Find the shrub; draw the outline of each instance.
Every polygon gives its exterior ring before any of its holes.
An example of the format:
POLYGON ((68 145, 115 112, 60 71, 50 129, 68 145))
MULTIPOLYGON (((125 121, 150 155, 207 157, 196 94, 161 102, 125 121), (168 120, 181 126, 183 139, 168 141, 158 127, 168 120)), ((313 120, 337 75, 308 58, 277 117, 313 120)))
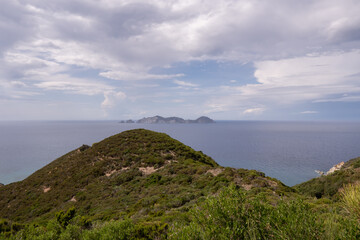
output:
POLYGON ((317 216, 310 208, 310 206, 300 199, 299 199, 288 202, 284 201, 280 201, 278 205, 274 209, 271 214, 270 218, 270 222, 271 228, 270 235, 277 239, 320 239, 323 235, 324 227, 322 223, 317 220, 317 216))
POLYGON ((360 184, 349 184, 345 185, 342 192, 341 193, 341 199, 344 205, 344 208, 355 218, 360 222, 360 184))
POLYGON ((59 240, 72 240, 81 239, 81 228, 79 226, 73 225, 68 225, 65 231, 62 232, 59 237, 59 240))
POLYGON ((134 239, 135 232, 135 228, 133 224, 130 220, 122 220, 124 221, 119 221, 109 222, 104 225, 101 227, 93 229, 94 230, 84 232, 83 236, 81 237, 85 240, 111 240, 115 239, 119 240, 134 239))
POLYGON ((249 198, 246 192, 233 186, 224 189, 218 196, 207 198, 203 204, 191 211, 192 217, 191 223, 187 225, 183 224, 175 224, 169 236, 172 239, 317 239, 321 238, 323 230, 323 225, 317 221, 316 215, 311 210, 309 205, 300 200, 290 201, 291 202, 280 201, 276 207, 267 204, 265 200, 258 197, 249 198))
POLYGON ((7 237, 13 234, 14 234, 24 228, 24 225, 16 222, 8 221, 10 220, 0 219, 0 239, 2 239, 2 237, 7 237))
POLYGON ((160 183, 161 178, 162 180, 162 175, 155 173, 152 174, 147 177, 147 182, 145 184, 146 188, 147 187, 151 185, 160 183))
POLYGON ((359 168, 360 166, 360 160, 358 160, 353 164, 353 168, 359 168))
POLYGON ((11 230, 11 225, 9 221, 2 219, 0 221, 0 233, 4 233, 12 231, 11 230))
POLYGON ((189 226, 183 225, 175 225, 175 227, 170 235, 170 239, 248 239, 253 237, 263 238, 261 230, 265 229, 266 221, 262 218, 266 215, 257 214, 257 212, 268 212, 268 206, 260 204, 257 202, 251 206, 247 204, 246 193, 237 189, 233 186, 225 189, 216 197, 210 197, 199 207, 191 211, 192 217, 192 221, 189 226))
POLYGON ((138 168, 134 168, 122 173, 117 176, 116 176, 115 180, 115 184, 118 185, 120 185, 124 183, 132 181, 135 178, 139 176, 142 176, 142 172, 137 169, 138 168))
POLYGON ((66 212, 62 211, 62 210, 56 213, 55 215, 58 222, 63 228, 66 228, 68 224, 69 226, 70 221, 75 215, 75 209, 74 207, 70 207, 66 212))

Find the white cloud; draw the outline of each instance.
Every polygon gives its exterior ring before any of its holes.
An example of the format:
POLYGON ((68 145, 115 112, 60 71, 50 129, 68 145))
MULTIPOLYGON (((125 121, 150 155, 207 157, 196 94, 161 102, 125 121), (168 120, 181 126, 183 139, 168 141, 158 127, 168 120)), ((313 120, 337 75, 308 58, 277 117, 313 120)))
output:
POLYGON ((251 108, 250 109, 246 109, 246 110, 242 112, 245 114, 260 114, 264 112, 266 110, 263 108, 251 108))
POLYGON ((60 80, 44 81, 39 83, 35 83, 34 86, 45 90, 62 91, 66 93, 76 94, 87 95, 91 96, 94 95, 102 94, 112 88, 103 84, 89 81, 82 80, 79 80, 75 78, 70 78, 69 80, 68 76, 66 76, 58 75, 53 77, 60 79, 60 80), (71 81, 74 80, 76 81, 71 81))
POLYGON ((118 103, 126 98, 126 94, 120 91, 117 92, 113 91, 109 91, 104 93, 104 98, 105 98, 101 105, 101 106, 103 109, 107 109, 114 108, 118 103))
POLYGON ((355 50, 348 52, 340 52, 328 54, 320 54, 311 56, 270 61, 263 61, 255 62, 256 70, 254 74, 258 83, 239 86, 225 86, 219 89, 216 95, 208 103, 208 108, 217 109, 220 104, 222 109, 235 110, 243 108, 248 108, 254 105, 270 106, 279 105, 287 105, 308 102, 354 101, 360 101, 360 51, 355 50))
POLYGON ((301 114, 316 114, 319 112, 317 111, 308 111, 310 110, 301 112, 301 114))
POLYGON ((360 96, 358 95, 353 96, 349 96, 346 94, 343 95, 343 96, 325 99, 316 100, 314 101, 315 103, 328 102, 360 102, 360 96))
POLYGON ((321 101, 322 98, 327 98, 350 93, 360 93, 359 68, 360 70, 360 51, 356 50, 349 52, 344 52, 315 56, 286 59, 275 61, 256 62, 255 66, 257 69, 254 74, 260 84, 248 85, 240 88, 243 94, 263 94, 267 97, 276 101, 286 103, 291 103, 301 101, 321 101))
POLYGON ((10 83, 13 87, 22 88, 27 87, 27 86, 24 82, 18 81, 10 81, 10 83))
POLYGON ((116 80, 123 80, 127 81, 136 80, 153 80, 170 79, 184 76, 184 74, 173 74, 169 75, 161 74, 163 75, 157 74, 150 74, 143 72, 134 72, 114 71, 109 71, 107 72, 102 72, 98 75, 108 78, 116 80))
POLYGON ((176 80, 173 81, 173 82, 178 85, 182 87, 197 87, 200 85, 192 83, 184 81, 176 80))
POLYGON ((336 85, 340 83, 345 83, 354 82, 354 78, 350 77, 353 75, 359 74, 360 64, 360 51, 358 50, 347 52, 343 52, 328 54, 323 54, 316 56, 310 56, 272 61, 265 61, 255 62, 255 66, 257 69, 254 74, 260 84, 278 86, 312 86, 314 87, 324 85, 336 85))

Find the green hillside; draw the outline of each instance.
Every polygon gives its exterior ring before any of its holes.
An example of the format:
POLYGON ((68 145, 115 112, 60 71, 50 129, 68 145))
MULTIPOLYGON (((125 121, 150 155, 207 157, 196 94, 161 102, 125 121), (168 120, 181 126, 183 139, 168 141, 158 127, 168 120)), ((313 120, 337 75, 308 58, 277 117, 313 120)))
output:
POLYGON ((302 194, 308 195, 313 197, 320 198, 325 197, 337 199, 340 195, 340 191, 344 185, 351 183, 356 183, 360 181, 360 158, 356 158, 351 160, 350 160, 343 165, 341 169, 332 173, 328 175, 324 175, 317 178, 312 179, 306 182, 294 186, 295 189, 302 194))
POLYGON ((196 151, 163 133, 158 133, 147 130, 139 129, 124 132, 106 139, 91 146, 83 146, 59 158, 22 181, 3 186, 0 190, 0 217, 21 222, 52 218, 55 212, 74 206, 81 215, 90 216, 92 220, 97 219, 107 220, 112 219, 118 219, 123 217, 140 218, 151 216, 170 218, 176 217, 204 196, 214 193, 233 182, 246 189, 259 188, 278 192, 289 191, 281 182, 268 178, 262 173, 252 170, 225 168, 219 166, 214 160, 202 153, 196 151))
POLYGON ((343 185, 350 182, 356 183, 359 176, 360 158, 347 162, 342 169, 330 175, 317 178, 291 188, 259 171, 221 167, 212 159, 201 152, 196 151, 165 134, 142 129, 122 132, 90 146, 85 145, 57 159, 22 181, 0 187, 0 239, 82 239, 86 240, 109 239, 297 239, 360 239, 360 185, 343 185), (340 188, 346 189, 338 194, 340 188))

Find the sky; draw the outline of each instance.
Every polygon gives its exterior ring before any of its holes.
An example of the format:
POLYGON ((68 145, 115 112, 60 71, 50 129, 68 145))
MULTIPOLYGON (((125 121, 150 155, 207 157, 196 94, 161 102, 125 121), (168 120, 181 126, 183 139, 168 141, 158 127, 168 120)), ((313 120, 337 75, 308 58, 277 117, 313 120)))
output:
POLYGON ((181 117, 191 119, 204 115, 219 120, 313 120, 360 121, 360 1, 356 0, 185 0, 123 0, 6 0, 0 5, 0 120, 111 120, 134 119, 156 115, 181 117))

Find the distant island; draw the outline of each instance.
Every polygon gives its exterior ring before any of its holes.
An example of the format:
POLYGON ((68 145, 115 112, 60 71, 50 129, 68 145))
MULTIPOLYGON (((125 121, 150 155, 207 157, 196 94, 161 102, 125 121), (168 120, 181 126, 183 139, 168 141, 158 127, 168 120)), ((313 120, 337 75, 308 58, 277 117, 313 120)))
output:
MULTIPOLYGON (((165 124, 184 123, 215 123, 215 121, 209 118, 210 117, 202 116, 200 117, 195 120, 184 120, 183 118, 177 117, 167 117, 167 118, 160 116, 155 116, 151 117, 147 117, 136 121, 136 123, 148 124, 162 124, 167 123, 165 124)), ((133 120, 123 120, 119 122, 122 123, 135 123, 133 120)))

